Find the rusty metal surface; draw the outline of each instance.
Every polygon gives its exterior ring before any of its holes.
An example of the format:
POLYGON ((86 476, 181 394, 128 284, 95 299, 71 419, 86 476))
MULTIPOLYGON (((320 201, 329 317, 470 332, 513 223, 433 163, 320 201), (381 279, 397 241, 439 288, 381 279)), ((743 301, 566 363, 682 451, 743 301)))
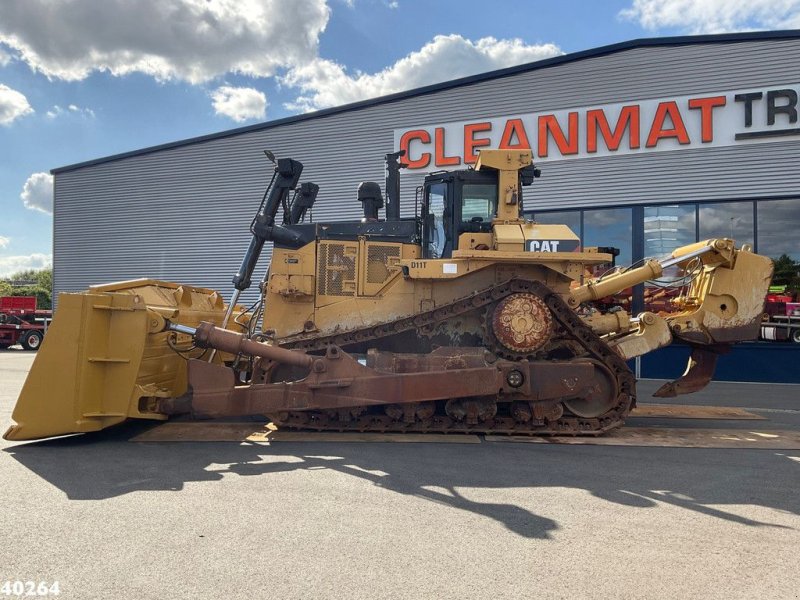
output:
POLYGON ((359 433, 280 431, 269 425, 254 423, 224 423, 213 421, 198 422, 168 422, 132 437, 129 441, 142 443, 147 442, 241 442, 263 443, 300 442, 422 443, 476 444, 482 442, 477 435, 359 433))
POLYGON ((499 342, 513 352, 524 353, 534 352, 542 347, 550 339, 553 323, 553 319, 547 306, 539 297, 530 293, 515 293, 499 302, 493 311, 492 320, 493 332, 499 342))
POLYGON ((800 450, 800 432, 791 430, 746 431, 739 429, 701 429, 679 428, 625 427, 601 437, 558 436, 540 437, 488 435, 484 438, 487 442, 508 443, 518 442, 529 443, 587 445, 698 448, 711 448, 732 449, 737 448, 787 450, 800 450))
POLYGON ((682 405, 649 403, 645 404, 640 403, 631 413, 631 417, 646 418, 706 419, 721 420, 766 420, 766 417, 756 414, 744 409, 735 407, 682 405))
POLYGON ((577 359, 574 363, 588 363, 594 367, 591 373, 591 380, 585 388, 576 391, 574 395, 564 400, 564 406, 575 415, 586 418, 598 417, 610 410, 617 404, 625 401, 617 381, 608 366, 598 361, 590 361, 586 359, 577 359))
MULTIPOLYGON (((190 361, 188 367, 193 412, 210 417, 252 415, 288 411, 344 409, 359 406, 416 404, 436 400, 449 400, 486 397, 496 399, 499 392, 511 397, 523 397, 531 401, 554 400, 574 396, 585 396, 592 391, 598 365, 592 362, 546 362, 540 363, 497 361, 488 365, 481 356, 482 366, 477 366, 473 349, 466 349, 463 357, 452 351, 443 355, 394 355, 381 362, 384 369, 391 367, 399 368, 400 372, 379 371, 363 365, 336 347, 331 347, 325 356, 316 358, 309 376, 299 381, 241 386, 235 386, 234 372, 229 368, 197 360, 190 361), (515 386, 508 383, 512 373, 520 374, 521 382, 515 386), (464 357, 472 358, 469 367, 464 357)), ((495 416, 485 401, 480 411, 484 421, 495 416)))
POLYGON ((310 333, 302 333, 281 340, 281 347, 294 349, 313 350, 323 350, 330 345, 336 345, 346 349, 352 345, 366 342, 375 343, 404 332, 423 332, 434 329, 438 325, 457 317, 463 317, 490 307, 512 294, 530 292, 533 286, 546 288, 542 283, 518 279, 512 279, 474 292, 470 296, 445 304, 439 305, 410 317, 402 318, 344 331, 339 331, 330 335, 321 335, 310 333))
POLYGON ((384 351, 374 349, 369 351, 366 358, 366 366, 382 372, 397 373, 417 372, 427 370, 449 370, 469 368, 484 367, 492 363, 495 357, 480 347, 440 347, 427 354, 400 353, 384 351))
POLYGON ((235 355, 240 354, 262 357, 282 363, 310 368, 314 358, 300 351, 293 351, 256 341, 238 333, 214 326, 214 324, 207 322, 202 322, 197 326, 196 342, 199 347, 209 347, 228 352, 235 355))
MULTIPOLYGON (((303 429, 369 432, 447 432, 597 435, 620 426, 634 403, 636 382, 623 360, 600 339, 556 293, 537 281, 513 280, 420 317, 416 325, 422 328, 514 295, 533 296, 550 311, 551 320, 558 323, 561 338, 570 340, 563 349, 574 354, 574 359, 505 360, 477 348, 448 348, 425 355, 392 355, 369 353, 365 366, 335 346, 328 347, 324 357, 314 357, 310 375, 302 379, 272 383, 266 370, 262 383, 234 387, 233 372, 224 373, 216 366, 194 360, 189 366, 194 412, 206 416, 269 415, 279 424, 303 429), (564 410, 571 400, 573 413, 564 410)), ((398 329, 382 326, 342 335, 341 340, 359 343, 387 336, 398 329)), ((338 335, 301 343, 303 349, 320 350, 338 335)))
POLYGON ((242 442, 248 440, 250 436, 266 436, 271 430, 267 429, 264 424, 252 423, 233 423, 213 421, 199 421, 193 422, 169 421, 160 426, 156 426, 134 436, 128 441, 137 442, 242 442))
POLYGON ((719 355, 729 350, 730 346, 706 347, 699 347, 695 346, 692 350, 686 370, 682 376, 674 381, 666 383, 655 392, 652 396, 665 398, 692 393, 704 389, 713 377, 719 355))

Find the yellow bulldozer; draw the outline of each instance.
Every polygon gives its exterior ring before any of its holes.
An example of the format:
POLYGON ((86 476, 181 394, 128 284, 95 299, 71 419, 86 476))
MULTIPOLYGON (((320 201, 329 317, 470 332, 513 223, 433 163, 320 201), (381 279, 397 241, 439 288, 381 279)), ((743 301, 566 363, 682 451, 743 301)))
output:
POLYGON ((712 378, 717 356, 734 342, 756 338, 772 270, 771 261, 728 239, 712 239, 677 249, 669 257, 589 276, 593 268, 614 263, 613 249, 581 248, 578 236, 566 226, 538 224, 523 217, 523 192, 539 175, 529 150, 483 150, 473 169, 429 174, 418 191, 415 216, 401 218, 399 207, 402 153, 387 154, 386 203, 379 184, 364 181, 358 188, 364 219, 348 222, 306 222, 319 187, 300 182, 302 163, 267 153, 275 169, 251 226, 252 240, 233 282, 234 292, 227 305, 219 292, 189 285, 145 279, 90 287, 86 292, 60 294, 57 313, 18 399, 5 439, 22 440, 100 430, 131 418, 163 420, 179 414, 205 418, 260 415, 281 427, 345 431, 599 435, 621 425, 635 404, 635 378, 626 361, 680 340, 693 348, 686 373, 656 393, 667 397, 700 389, 712 378), (631 314, 619 309, 599 312, 591 302, 661 276, 673 265, 681 271, 680 294, 672 300, 673 312, 631 314), (273 243, 272 260, 260 285, 259 301, 247 310, 239 304, 240 293, 249 288, 263 245, 273 243))

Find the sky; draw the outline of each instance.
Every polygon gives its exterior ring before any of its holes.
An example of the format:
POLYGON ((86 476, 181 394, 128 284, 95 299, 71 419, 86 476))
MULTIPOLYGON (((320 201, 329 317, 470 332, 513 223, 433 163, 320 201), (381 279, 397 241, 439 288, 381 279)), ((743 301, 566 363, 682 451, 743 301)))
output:
POLYGON ((22 269, 48 267, 52 259, 52 169, 95 158, 357 101, 460 77, 642 37, 800 28, 800 0, 527 0, 482 2, 459 0, 0 0, 0 278, 22 269))

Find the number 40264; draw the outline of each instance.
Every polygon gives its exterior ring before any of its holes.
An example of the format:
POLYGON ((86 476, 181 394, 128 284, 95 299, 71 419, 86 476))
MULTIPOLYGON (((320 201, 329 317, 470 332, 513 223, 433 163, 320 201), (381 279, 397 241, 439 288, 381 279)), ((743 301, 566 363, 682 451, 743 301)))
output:
POLYGON ((58 581, 51 582, 39 581, 41 582, 15 580, 17 581, 4 581, 0 587, 0 596, 13 597, 27 597, 58 596, 60 592, 58 581))

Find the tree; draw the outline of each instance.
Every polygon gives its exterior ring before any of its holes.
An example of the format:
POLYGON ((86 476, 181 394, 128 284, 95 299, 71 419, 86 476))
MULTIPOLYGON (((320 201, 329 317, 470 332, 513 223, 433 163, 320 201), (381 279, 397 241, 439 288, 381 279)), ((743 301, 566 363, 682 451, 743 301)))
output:
POLYGON ((52 268, 46 268, 48 269, 36 270, 31 269, 15 273, 10 276, 4 281, 0 281, 0 295, 5 296, 35 296, 37 300, 37 307, 41 309, 48 309, 52 308, 52 268), (29 281, 34 282, 30 285, 26 285, 15 287, 11 287, 10 281, 29 281))
POLYGON ((773 285, 785 285, 792 290, 796 290, 800 289, 800 263, 796 262, 788 254, 782 254, 779 258, 773 259, 774 265, 773 285))
POLYGON ((52 295, 52 268, 46 268, 35 272, 35 279, 38 286, 46 290, 52 295))

